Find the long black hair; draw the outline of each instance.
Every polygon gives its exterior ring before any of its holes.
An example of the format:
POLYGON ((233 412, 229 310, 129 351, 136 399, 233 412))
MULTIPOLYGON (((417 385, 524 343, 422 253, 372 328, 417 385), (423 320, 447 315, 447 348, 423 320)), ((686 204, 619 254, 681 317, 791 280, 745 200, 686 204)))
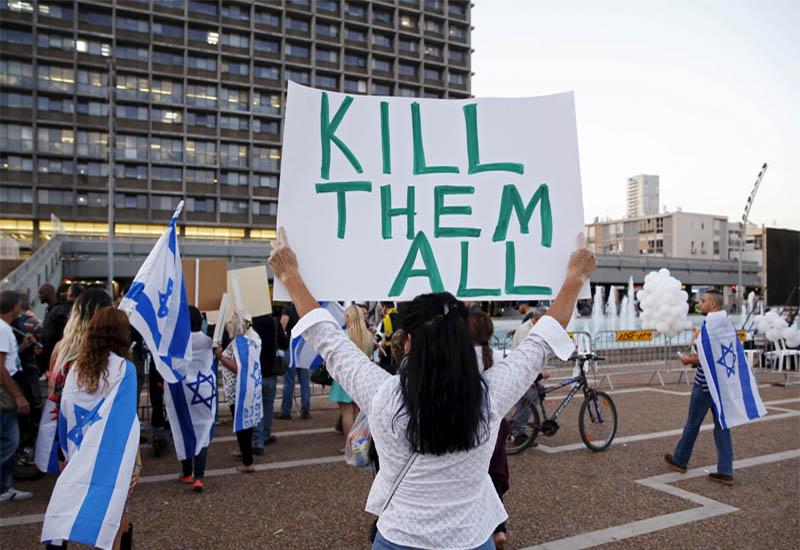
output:
POLYGON ((487 389, 479 373, 473 344, 466 322, 467 311, 464 305, 449 293, 419 295, 412 302, 401 304, 399 310, 403 328, 412 338, 406 369, 400 371, 400 389, 408 416, 406 435, 414 451, 424 454, 441 455, 452 452, 465 451, 478 446, 488 435, 488 412, 486 404, 487 389))

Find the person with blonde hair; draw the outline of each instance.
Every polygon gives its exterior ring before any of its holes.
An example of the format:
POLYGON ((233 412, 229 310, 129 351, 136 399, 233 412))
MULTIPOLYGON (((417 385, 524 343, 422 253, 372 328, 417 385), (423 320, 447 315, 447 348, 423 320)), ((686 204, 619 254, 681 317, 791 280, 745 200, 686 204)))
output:
MULTIPOLYGON (((359 305, 353 304, 346 309, 345 314, 346 331, 350 339, 367 357, 371 357, 373 348, 372 336, 366 325, 363 309, 359 305)), ((359 412, 359 407, 334 378, 329 397, 330 401, 338 403, 342 420, 342 428, 344 435, 348 434, 359 412)))

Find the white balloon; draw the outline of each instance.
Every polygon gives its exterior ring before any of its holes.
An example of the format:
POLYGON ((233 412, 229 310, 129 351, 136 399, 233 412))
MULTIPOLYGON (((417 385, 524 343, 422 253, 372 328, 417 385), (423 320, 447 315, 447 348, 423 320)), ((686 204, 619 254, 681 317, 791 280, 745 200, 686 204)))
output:
POLYGON ((662 268, 658 271, 658 275, 660 275, 664 277, 669 277, 670 275, 670 273, 668 269, 666 268, 662 268))
POLYGON ((688 294, 685 290, 681 290, 680 294, 682 302, 687 302, 688 300, 688 294))
POLYGON ((775 312, 771 310, 770 310, 764 316, 767 321, 771 324, 775 322, 776 320, 780 319, 779 315, 775 312))
POLYGON ((777 329, 773 328, 770 328, 766 333, 766 338, 771 342, 776 342, 780 337, 780 333, 777 329))
POLYGON ((785 327, 781 332, 781 336, 786 340, 794 339, 793 338, 795 334, 795 330, 794 329, 790 327, 785 327))

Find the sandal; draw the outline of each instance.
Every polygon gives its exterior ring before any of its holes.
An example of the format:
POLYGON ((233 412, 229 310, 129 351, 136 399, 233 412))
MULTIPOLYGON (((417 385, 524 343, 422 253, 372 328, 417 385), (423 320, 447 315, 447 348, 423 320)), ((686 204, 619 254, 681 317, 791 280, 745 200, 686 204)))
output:
POLYGON ((255 469, 253 465, 248 466, 240 465, 238 467, 237 465, 237 470, 242 473, 254 473, 255 469))

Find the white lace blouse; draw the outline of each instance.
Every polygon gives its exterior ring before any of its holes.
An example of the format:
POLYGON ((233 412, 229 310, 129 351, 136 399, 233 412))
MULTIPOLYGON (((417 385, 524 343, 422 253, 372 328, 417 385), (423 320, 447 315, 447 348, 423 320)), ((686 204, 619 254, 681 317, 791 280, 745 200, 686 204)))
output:
MULTIPOLYGON (((477 547, 489 538, 498 524, 508 517, 488 475, 488 465, 495 446, 500 421, 530 386, 552 353, 565 360, 574 351, 574 345, 568 335, 552 317, 544 316, 533 328, 521 345, 483 374, 489 393, 489 434, 482 444, 468 451, 452 453, 441 456, 419 455, 399 486, 388 507, 378 521, 378 527, 384 538, 395 544, 417 548, 465 550, 477 547)), ((326 310, 318 308, 305 315, 292 330, 294 335, 300 334, 324 357, 329 372, 368 416, 370 430, 380 457, 380 470, 374 481, 367 500, 366 511, 378 515, 395 479, 412 452, 405 435, 407 422, 404 415, 395 415, 403 408, 398 376, 392 376, 371 361, 353 344, 326 310)))

